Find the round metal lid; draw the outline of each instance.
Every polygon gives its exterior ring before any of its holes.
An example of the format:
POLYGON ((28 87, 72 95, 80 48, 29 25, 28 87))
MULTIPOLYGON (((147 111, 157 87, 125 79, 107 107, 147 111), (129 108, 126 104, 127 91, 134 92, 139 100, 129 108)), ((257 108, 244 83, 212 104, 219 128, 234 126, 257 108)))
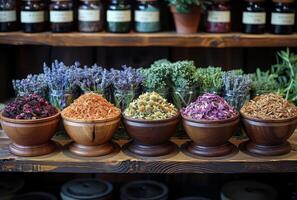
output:
POLYGON ((168 187, 165 185, 161 183, 154 181, 134 181, 124 185, 121 189, 121 196, 123 199, 134 200, 140 200, 138 199, 145 200, 154 200, 167 199, 168 193, 168 187))
POLYGON ((112 192, 113 188, 112 184, 108 182, 96 179, 77 179, 68 182, 63 185, 61 191, 61 195, 72 198, 77 199, 87 199, 85 200, 91 199, 100 198, 104 197, 108 195, 112 192))

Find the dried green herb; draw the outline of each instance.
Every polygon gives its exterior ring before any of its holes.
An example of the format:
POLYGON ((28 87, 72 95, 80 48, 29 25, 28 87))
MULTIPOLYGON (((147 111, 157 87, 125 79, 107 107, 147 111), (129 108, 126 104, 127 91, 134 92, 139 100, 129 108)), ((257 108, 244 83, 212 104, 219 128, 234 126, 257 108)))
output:
POLYGON ((197 69, 195 74, 195 78, 198 82, 200 87, 200 90, 203 92, 211 92, 220 93, 221 90, 223 86, 223 81, 222 76, 223 72, 221 68, 209 66, 210 67, 204 68, 199 68, 197 69))

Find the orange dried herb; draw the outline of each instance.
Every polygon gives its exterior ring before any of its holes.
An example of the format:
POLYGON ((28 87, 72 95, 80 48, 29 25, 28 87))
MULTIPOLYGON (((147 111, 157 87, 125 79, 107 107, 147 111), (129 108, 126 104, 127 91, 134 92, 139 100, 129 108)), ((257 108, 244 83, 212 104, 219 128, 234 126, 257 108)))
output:
POLYGON ((81 96, 77 99, 68 107, 63 110, 61 114, 64 117, 77 120, 99 120, 113 118, 118 116, 121 114, 120 109, 116 108, 113 104, 110 103, 104 98, 100 95, 93 93, 88 93, 81 96))
POLYGON ((293 104, 284 99, 282 96, 272 93, 268 93, 270 94, 266 94, 255 97, 254 99, 246 103, 245 104, 240 111, 243 114, 248 117, 252 118, 268 120, 281 119, 286 119, 290 118, 295 117, 297 116, 297 107, 293 104))

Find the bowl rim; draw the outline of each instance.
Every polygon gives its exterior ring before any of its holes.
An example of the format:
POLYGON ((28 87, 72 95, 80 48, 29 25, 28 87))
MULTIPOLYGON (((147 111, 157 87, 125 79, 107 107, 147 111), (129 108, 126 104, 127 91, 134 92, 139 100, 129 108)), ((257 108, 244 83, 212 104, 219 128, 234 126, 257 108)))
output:
POLYGON ((282 119, 263 119, 253 118, 246 115, 241 112, 240 113, 241 118, 253 121, 262 122, 270 123, 273 122, 271 123, 275 122, 273 123, 282 122, 293 121, 297 119, 297 115, 293 117, 282 119))
POLYGON ((113 121, 120 119, 122 115, 122 113, 119 113, 119 115, 109 118, 104 119, 90 120, 74 119, 63 116, 62 112, 61 114, 61 118, 62 116, 63 121, 75 122, 76 123, 101 123, 113 121))
POLYGON ((216 123, 225 123, 238 120, 240 117, 240 115, 238 111, 237 112, 236 116, 231 117, 231 118, 220 120, 197 120, 186 116, 182 114, 181 115, 183 119, 183 120, 187 120, 192 122, 201 123, 209 124, 216 123))
POLYGON ((13 123, 22 124, 26 124, 39 123, 51 121, 61 117, 61 113, 59 109, 56 108, 57 112, 56 114, 49 117, 38 119, 32 119, 28 120, 22 119, 16 119, 10 118, 3 116, 3 111, 4 113, 3 109, 0 113, 0 117, 1 121, 13 123))
POLYGON ((141 119, 131 118, 123 114, 124 121, 125 120, 134 122, 145 123, 163 123, 175 120, 179 118, 180 116, 180 112, 177 113, 177 114, 169 118, 160 120, 153 120, 141 119))

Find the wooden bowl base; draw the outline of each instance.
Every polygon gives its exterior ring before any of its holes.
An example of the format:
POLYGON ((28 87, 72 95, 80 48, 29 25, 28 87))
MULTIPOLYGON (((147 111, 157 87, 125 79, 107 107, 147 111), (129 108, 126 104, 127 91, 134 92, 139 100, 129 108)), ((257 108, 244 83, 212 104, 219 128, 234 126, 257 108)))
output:
POLYGON ((127 153, 127 154, 131 155, 135 157, 159 157, 168 155, 172 154, 177 151, 177 145, 170 141, 169 141, 166 143, 158 145, 142 145, 137 143, 133 141, 132 141, 127 144, 126 144, 124 148, 127 153))
POLYGON ((228 142, 225 144, 220 146, 212 147, 202 146, 198 145, 193 142, 188 142, 190 143, 186 143, 184 147, 184 150, 187 154, 195 156, 210 157, 220 157, 228 155, 232 153, 233 153, 236 148, 232 143, 228 142))
POLYGON ((69 147, 69 151, 77 155, 85 157, 96 157, 105 156, 112 153, 115 149, 114 145, 112 143, 108 143, 100 145, 94 146, 89 146, 78 144, 73 142, 69 147))
POLYGON ((289 142, 285 142, 279 145, 274 146, 270 146, 258 145, 254 143, 251 141, 247 141, 241 144, 241 145, 243 149, 249 153, 257 155, 266 156, 278 156, 288 154, 291 150, 291 146, 289 142))
POLYGON ((48 143, 40 145, 32 146, 26 146, 20 145, 13 143, 9 145, 9 149, 12 154, 19 156, 26 157, 30 157, 41 156, 46 155, 52 153, 56 150, 56 145, 53 141, 49 141, 48 143))

